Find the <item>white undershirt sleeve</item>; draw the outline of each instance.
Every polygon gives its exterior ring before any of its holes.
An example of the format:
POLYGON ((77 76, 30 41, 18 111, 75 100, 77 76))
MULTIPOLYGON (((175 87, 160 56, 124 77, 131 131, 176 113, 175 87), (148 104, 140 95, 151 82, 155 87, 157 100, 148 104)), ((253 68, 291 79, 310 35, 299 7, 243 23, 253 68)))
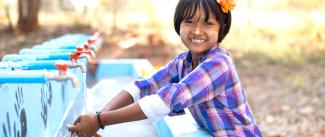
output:
POLYGON ((129 91, 129 93, 132 97, 134 101, 135 102, 140 99, 140 91, 138 87, 134 85, 133 81, 132 83, 128 84, 126 87, 122 88, 127 91, 128 93, 129 91))
POLYGON ((170 108, 166 104, 157 94, 153 94, 153 95, 143 97, 142 99, 138 100, 138 102, 142 110, 147 117, 150 121, 155 121, 160 119, 167 115, 170 111, 170 108))

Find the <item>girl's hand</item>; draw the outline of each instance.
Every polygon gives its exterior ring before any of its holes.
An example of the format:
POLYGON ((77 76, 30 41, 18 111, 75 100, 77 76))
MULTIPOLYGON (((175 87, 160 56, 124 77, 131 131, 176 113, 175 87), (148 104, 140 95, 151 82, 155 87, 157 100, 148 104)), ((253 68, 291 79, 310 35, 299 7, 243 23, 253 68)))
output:
POLYGON ((75 136, 75 135, 83 137, 94 137, 92 136, 100 137, 100 135, 95 132, 97 132, 99 128, 99 123, 98 125, 96 114, 85 114, 87 115, 82 115, 77 118, 77 120, 75 120, 73 125, 68 125, 68 128, 71 133, 71 136, 75 136))

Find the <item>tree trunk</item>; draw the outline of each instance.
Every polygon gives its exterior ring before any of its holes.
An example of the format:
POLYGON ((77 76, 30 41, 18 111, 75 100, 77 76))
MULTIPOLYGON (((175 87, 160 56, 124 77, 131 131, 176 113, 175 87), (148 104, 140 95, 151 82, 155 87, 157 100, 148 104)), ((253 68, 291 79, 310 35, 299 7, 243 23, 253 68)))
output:
POLYGON ((112 34, 115 34, 117 29, 117 22, 116 24, 117 20, 117 17, 119 6, 118 0, 113 0, 112 9, 113 14, 112 27, 112 34))
POLYGON ((33 32, 38 30, 39 29, 38 18, 38 13, 40 4, 40 0, 18 0, 18 11, 19 15, 17 29, 19 34, 25 34, 33 32))
POLYGON ((8 21, 8 30, 9 32, 13 32, 14 29, 12 24, 11 19, 10 10, 8 5, 6 5, 5 8, 5 14, 8 21))

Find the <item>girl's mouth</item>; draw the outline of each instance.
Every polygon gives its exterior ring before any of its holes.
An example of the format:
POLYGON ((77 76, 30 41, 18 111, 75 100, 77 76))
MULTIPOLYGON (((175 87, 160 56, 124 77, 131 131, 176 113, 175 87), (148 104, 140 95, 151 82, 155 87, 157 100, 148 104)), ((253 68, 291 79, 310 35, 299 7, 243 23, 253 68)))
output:
POLYGON ((205 42, 205 40, 201 39, 196 39, 192 38, 190 39, 192 43, 198 45, 196 44, 201 44, 205 42))

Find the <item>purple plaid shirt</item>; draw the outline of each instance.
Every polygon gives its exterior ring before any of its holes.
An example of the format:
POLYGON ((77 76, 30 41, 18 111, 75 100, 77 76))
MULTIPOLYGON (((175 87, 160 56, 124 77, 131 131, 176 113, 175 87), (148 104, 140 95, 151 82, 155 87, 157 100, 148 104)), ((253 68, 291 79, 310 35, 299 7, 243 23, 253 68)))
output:
POLYGON ((188 51, 180 54, 163 68, 148 79, 140 78, 133 84, 140 90, 140 97, 156 94, 168 105, 171 111, 169 115, 173 115, 185 108, 189 108, 190 112, 201 128, 205 129, 215 136, 250 136, 262 136, 260 131, 254 121, 253 115, 247 101, 242 87, 232 58, 221 48, 217 45, 208 51, 205 56, 201 57, 199 64, 195 69, 192 69, 192 64, 191 53, 188 51))

